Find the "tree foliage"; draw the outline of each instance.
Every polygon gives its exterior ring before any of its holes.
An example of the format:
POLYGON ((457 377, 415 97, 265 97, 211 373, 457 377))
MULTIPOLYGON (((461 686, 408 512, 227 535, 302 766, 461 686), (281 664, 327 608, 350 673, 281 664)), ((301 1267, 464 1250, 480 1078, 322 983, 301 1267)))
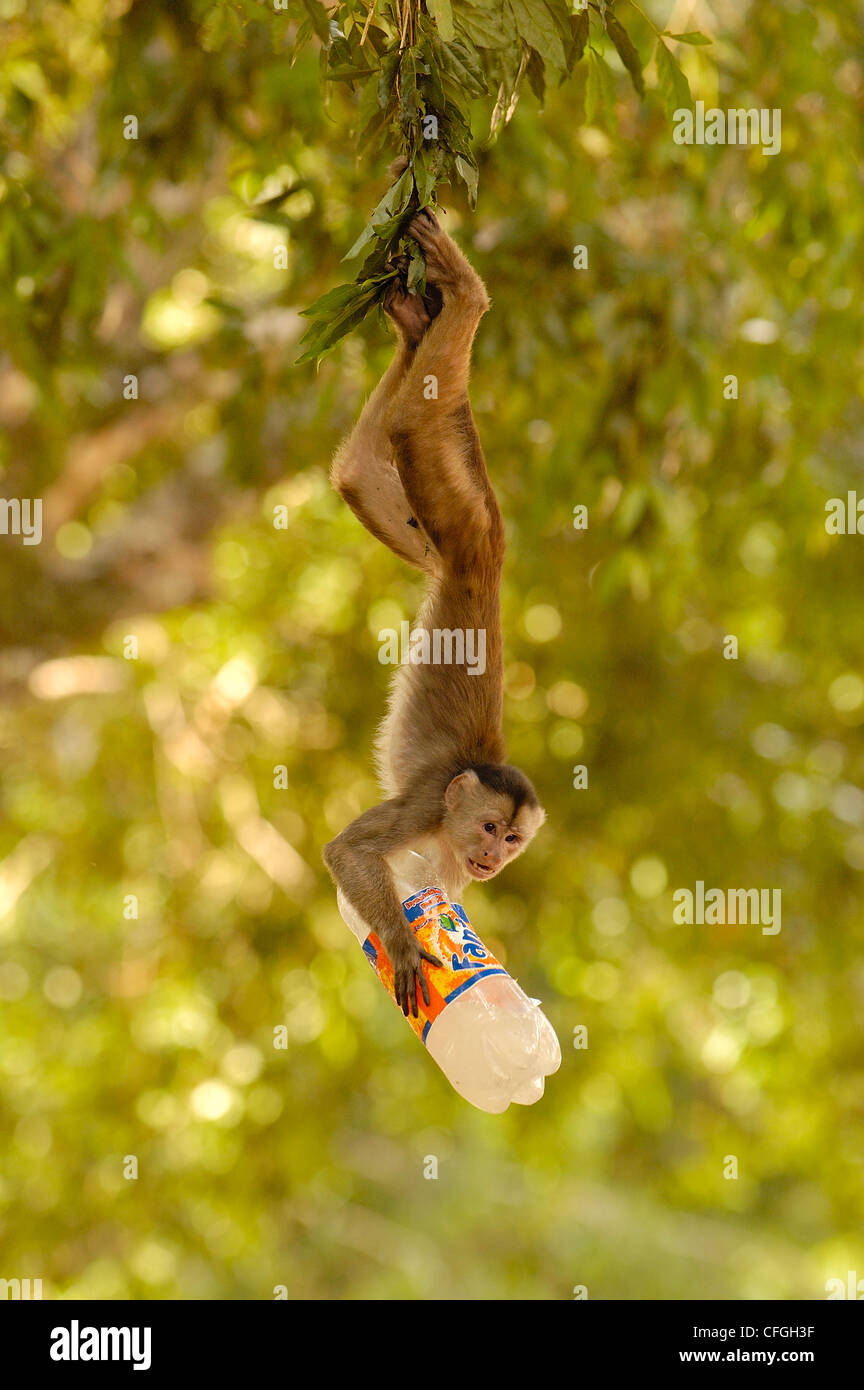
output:
POLYGON ((294 369, 306 305, 338 284, 340 264, 379 201, 394 138, 359 156, 351 135, 364 85, 321 81, 322 7, 112 0, 75 5, 4 0, 0 103, 0 472, 2 497, 44 499, 42 544, 0 533, 0 1276, 43 1277, 46 1297, 269 1299, 279 1283, 296 1299, 569 1299, 578 1283, 594 1298, 823 1299, 826 1279, 864 1272, 862 1097, 864 781, 860 536, 825 532, 825 501, 864 493, 861 8, 842 0, 699 4, 711 47, 674 39, 668 0, 612 7, 643 60, 644 101, 591 11, 591 44, 612 76, 611 93, 584 119, 590 50, 536 102, 527 67, 507 133, 485 144, 500 83, 469 103, 481 198, 473 212, 459 176, 446 193, 447 219, 493 297, 475 343, 471 399, 509 534, 503 591, 508 752, 538 786, 549 820, 528 855, 464 902, 473 925, 552 1019, 565 1057, 539 1106, 483 1117, 459 1101, 383 993, 339 916, 319 848, 377 797, 370 750, 387 692, 377 633, 415 614, 416 576, 368 535, 327 485, 327 462, 392 356, 392 334, 370 315, 318 367, 294 369), (706 105, 783 108, 783 151, 675 145, 662 93, 653 25, 706 105), (783 930, 674 923, 672 893, 705 886, 782 889, 783 930), (438 1181, 423 1179, 426 1155, 439 1157, 438 1181), (738 661, 722 657, 727 635, 739 637, 738 661))
MULTIPOLYGON (((640 97, 645 94, 641 57, 609 0, 571 12, 566 0, 459 0, 425 4, 419 0, 342 0, 332 12, 322 53, 322 71, 327 82, 344 82, 357 96, 353 136, 359 158, 370 158, 385 148, 398 156, 397 175, 345 259, 365 257, 353 284, 323 297, 304 312, 314 321, 303 341, 302 361, 318 358, 363 319, 398 272, 392 262, 405 253, 413 260, 407 288, 420 293, 426 287, 422 255, 404 230, 414 212, 434 203, 441 184, 463 185, 472 209, 477 203, 479 170, 472 125, 477 105, 491 106, 484 148, 494 143, 513 116, 525 83, 542 106, 548 86, 564 83, 587 53, 586 121, 612 112, 615 80, 600 50, 605 39, 611 42, 640 97)), ((688 84, 670 49, 658 35, 657 52, 663 98, 689 105, 688 84)), ((310 37, 316 23, 311 17, 297 30, 297 46, 310 37)), ((709 42, 698 34, 689 34, 684 42, 709 42)))

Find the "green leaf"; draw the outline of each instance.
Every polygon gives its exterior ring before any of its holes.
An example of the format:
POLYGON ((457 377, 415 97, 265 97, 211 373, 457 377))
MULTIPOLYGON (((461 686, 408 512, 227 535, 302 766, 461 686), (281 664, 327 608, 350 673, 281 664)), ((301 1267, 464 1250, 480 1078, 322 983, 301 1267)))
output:
POLYGON ((387 267, 390 251, 386 243, 373 238, 374 242, 373 248, 364 260, 357 277, 358 281, 379 277, 387 272, 387 267))
POLYGON ((613 74, 603 58, 595 49, 591 48, 589 52, 589 61, 585 97, 585 120, 588 125, 605 124, 614 111, 615 85, 613 74))
POLYGON ((355 55, 349 42, 340 34, 334 34, 327 46, 328 63, 335 67, 345 64, 349 66, 355 64, 358 56, 363 57, 362 53, 355 55))
MULTIPOLYGON (((310 19, 307 18, 302 21, 297 30, 295 37, 291 46, 291 66, 293 66, 299 54, 312 37, 314 33, 314 28, 310 19)), ((322 51, 321 55, 323 60, 326 51, 322 46, 322 51)))
POLYGON ((411 292, 424 293, 426 288, 426 267, 425 258, 419 245, 412 241, 408 243, 410 260, 408 272, 406 278, 406 288, 411 292))
POLYGON ((381 71, 377 89, 379 105, 382 109, 386 108, 394 88, 399 68, 400 56, 398 51, 386 54, 382 60, 381 71))
POLYGON ((376 238, 385 243, 389 243, 399 232, 406 217, 406 211, 400 211, 390 217, 372 224, 372 229, 376 238))
POLYGON ((388 36, 373 22, 367 32, 367 38, 366 42, 373 48, 376 56, 382 58, 389 45, 388 36))
POLYGON ((441 45, 442 65, 447 75, 453 79, 461 89, 471 95, 481 95, 486 93, 488 88, 485 76, 476 51, 467 43, 457 41, 448 45, 441 45))
POLYGON ((667 114, 674 118, 675 111, 685 108, 692 108, 692 97, 687 79, 667 46, 658 38, 655 56, 659 89, 667 114))
POLYGON ((355 132, 365 129, 372 117, 380 115, 380 108, 377 99, 377 82, 367 82, 361 89, 357 104, 353 128, 355 132))
POLYGON ((573 34, 571 22, 576 17, 572 12, 570 3, 566 0, 545 0, 546 9, 553 22, 559 36, 563 50, 565 67, 560 79, 562 81, 565 74, 569 73, 572 67, 573 34))
POLYGON ((690 31, 678 34, 674 34, 664 30, 664 37, 669 37, 676 41, 696 46, 710 45, 713 41, 709 38, 697 31, 690 31))
POLYGON ((545 99, 545 71, 543 61, 538 53, 532 49, 526 67, 526 71, 529 83, 541 107, 543 106, 545 99))
POLYGON ((402 173, 375 209, 369 222, 357 240, 343 258, 343 262, 355 259, 369 244, 376 237, 389 239, 396 231, 414 190, 413 174, 409 165, 402 173))
POLYGON ((473 158, 471 146, 471 130, 463 113, 455 103, 451 101, 439 119, 439 144, 444 154, 453 153, 460 153, 469 158, 473 158))
POLYGON ((401 212, 407 207, 414 189, 414 181, 411 166, 407 165, 382 202, 391 214, 401 212))
POLYGON ((478 7, 474 5, 464 4, 459 7, 457 15, 457 26, 475 47, 483 49, 505 49, 514 44, 518 36, 512 14, 506 5, 493 10, 478 7))
POLYGON ((566 72, 567 62, 563 44, 554 19, 544 3, 536 3, 532 0, 508 0, 518 32, 521 38, 540 54, 546 63, 561 73, 566 72))
POLYGON ((432 152, 435 157, 435 164, 427 165, 424 158, 426 152, 423 148, 414 163, 413 169, 419 209, 430 205, 438 178, 438 170, 436 166, 438 162, 437 150, 432 152))
POLYGON ((368 78, 373 70, 365 66, 351 65, 345 64, 327 68, 325 76, 329 80, 338 80, 355 81, 359 79, 368 78))
POLYGON ((441 73, 433 42, 427 38, 419 49, 425 71, 419 74, 419 84, 422 91, 427 112, 439 113, 444 109, 446 102, 441 73))
POLYGON ((355 259, 376 238, 376 229, 371 223, 366 225, 363 231, 349 250, 342 258, 343 262, 355 259))
POLYGON ((342 308, 328 314, 319 315, 303 336, 299 346, 305 349, 294 364, 298 365, 320 357, 363 320, 380 294, 384 284, 390 276, 339 287, 322 298, 331 300, 339 291, 344 292, 342 308))
POLYGON ((357 108, 354 132, 358 154, 367 149, 374 139, 384 131, 389 121, 388 113, 380 108, 378 100, 377 83, 367 82, 362 88, 357 108))
POLYGON ((606 30, 614 45, 622 62, 630 75, 633 85, 640 97, 644 97, 645 89, 641 62, 638 52, 629 36, 611 11, 607 11, 605 16, 606 30))
POLYGON ((429 13, 435 21, 441 39, 446 43, 451 42, 455 36, 451 0, 427 0, 427 8, 429 13))
POLYGON ((305 347, 305 351, 294 361, 296 366, 319 358, 332 349, 335 344, 362 321, 373 306, 374 300, 362 301, 352 313, 343 319, 323 326, 322 330, 313 334, 312 330, 301 339, 300 347, 305 347))
POLYGON ((588 41, 590 29, 589 15, 588 10, 569 16, 569 25, 571 33, 570 42, 566 52, 567 70, 568 74, 583 55, 588 41))
POLYGON ((400 68, 400 90, 399 117, 403 130, 408 131, 415 123, 420 113, 420 98, 417 88, 417 54, 412 47, 404 51, 400 68))
POLYGON ((358 286, 353 282, 341 285, 327 292, 306 309, 300 311, 302 317, 319 317, 334 311, 343 309, 356 298, 358 286))
POLYGON ((304 7, 311 21, 317 36, 325 42, 329 39, 329 17, 327 12, 317 0, 304 0, 304 7))
POLYGON ((456 170, 466 185, 469 197, 469 202, 472 208, 476 206, 479 176, 477 166, 469 158, 457 155, 455 161, 456 170))

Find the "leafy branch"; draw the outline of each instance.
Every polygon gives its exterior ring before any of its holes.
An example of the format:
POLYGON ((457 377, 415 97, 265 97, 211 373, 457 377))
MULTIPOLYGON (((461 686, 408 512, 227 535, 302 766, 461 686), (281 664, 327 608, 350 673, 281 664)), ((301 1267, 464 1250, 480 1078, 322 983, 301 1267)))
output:
MULTIPOLYGON (((393 181, 344 260, 361 262, 353 281, 329 292, 303 312, 312 321, 301 342, 300 363, 317 359, 362 321, 407 263, 407 289, 424 293, 425 267, 419 248, 404 232, 415 211, 435 204, 439 185, 464 185, 471 208, 477 203, 479 171, 472 126, 472 103, 485 99, 492 104, 483 149, 493 145, 514 114, 526 81, 541 105, 548 85, 561 85, 587 55, 586 119, 589 123, 612 114, 616 79, 595 43, 610 40, 641 99, 645 94, 642 62, 636 47, 615 12, 614 0, 597 0, 574 14, 565 0, 343 0, 327 13, 317 0, 290 0, 300 18, 294 44, 295 52, 313 36, 320 39, 322 76, 326 83, 343 83, 357 96, 354 135, 358 156, 391 152, 393 181)), ((661 94, 667 106, 691 104, 688 81, 651 19, 642 15, 658 37, 656 60, 661 94)), ((669 35, 679 42, 710 42, 699 34, 669 35)))

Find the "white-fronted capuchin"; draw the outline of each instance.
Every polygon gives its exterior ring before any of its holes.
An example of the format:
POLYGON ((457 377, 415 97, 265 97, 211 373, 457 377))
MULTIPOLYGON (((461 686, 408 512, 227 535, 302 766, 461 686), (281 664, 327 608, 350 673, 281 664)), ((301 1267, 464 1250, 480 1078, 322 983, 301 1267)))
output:
POLYGON ((417 1012, 417 988, 430 1002, 422 962, 441 963, 419 947, 403 913, 386 856, 408 847, 434 854, 447 896, 456 900, 468 881, 492 878, 527 846, 545 817, 529 779, 506 761, 502 732, 502 651, 499 589, 504 550, 503 520, 489 480, 468 397, 470 354, 475 331, 490 303, 483 282, 428 208, 413 217, 408 231, 426 253, 427 294, 408 293, 401 278, 389 288, 384 307, 399 332, 397 353, 336 456, 331 474, 334 486, 368 530, 403 559, 428 575, 427 594, 416 623, 428 631, 486 631, 486 665, 482 674, 455 663, 400 665, 393 681, 388 712, 377 740, 377 765, 386 800, 360 816, 324 848, 323 857, 334 881, 383 945, 394 966, 396 997, 405 1014, 417 1012))

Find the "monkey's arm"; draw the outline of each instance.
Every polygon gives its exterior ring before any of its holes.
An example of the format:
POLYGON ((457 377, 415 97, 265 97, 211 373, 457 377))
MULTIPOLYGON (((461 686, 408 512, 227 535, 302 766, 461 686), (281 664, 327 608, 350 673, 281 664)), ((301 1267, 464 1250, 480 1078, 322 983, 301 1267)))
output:
POLYGON ((379 936, 394 967, 396 1000, 407 1017, 409 1006, 417 1017, 417 990, 418 982, 425 1002, 430 1004, 428 986, 422 971, 422 960, 437 965, 442 964, 436 957, 421 949, 404 917, 385 855, 433 828, 437 822, 428 809, 414 804, 407 796, 380 803, 361 815, 323 849, 323 859, 334 881, 371 930, 379 936))
POLYGON ((333 475, 349 473, 353 465, 362 467, 367 459, 383 460, 393 456, 387 429, 387 416, 393 397, 398 391, 413 360, 414 350, 401 335, 394 357, 366 404, 354 428, 342 443, 334 461, 333 475))
POLYGON ((421 246, 426 258, 428 280, 441 297, 441 310, 423 334, 401 386, 399 401, 395 403, 394 415, 419 413, 426 431, 445 425, 454 410, 466 403, 472 345, 480 320, 490 307, 488 294, 481 278, 453 240, 443 231, 430 208, 413 217, 409 230, 411 236, 421 246), (430 377, 434 378, 434 393, 428 387, 430 377))

